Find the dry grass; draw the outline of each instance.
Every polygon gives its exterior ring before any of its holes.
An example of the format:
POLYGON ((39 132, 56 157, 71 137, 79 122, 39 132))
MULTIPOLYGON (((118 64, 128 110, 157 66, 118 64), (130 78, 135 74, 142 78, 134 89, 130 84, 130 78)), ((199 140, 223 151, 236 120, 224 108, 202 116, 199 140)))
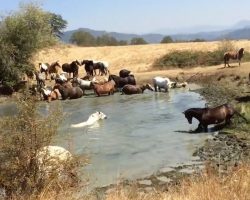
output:
MULTIPOLYGON (((110 72, 117 74, 121 68, 125 68, 137 73, 148 71, 152 71, 151 66, 156 59, 162 56, 171 51, 178 50, 192 50, 211 51, 215 50, 220 42, 191 42, 189 43, 181 43, 159 44, 138 45, 132 46, 96 47, 78 47, 71 45, 59 45, 51 49, 47 49, 42 51, 34 57, 34 63, 37 67, 39 62, 46 62, 51 63, 59 60, 61 64, 72 61, 76 59, 81 60, 85 59, 102 60, 108 61, 110 65, 110 72)), ((232 42, 236 48, 244 47, 246 51, 250 51, 250 41, 246 40, 241 40, 239 41, 234 41, 232 42)), ((79 75, 85 73, 82 67, 79 75)))
POLYGON ((204 173, 201 177, 191 178, 182 182, 180 187, 176 187, 170 188, 169 192, 160 192, 156 191, 153 193, 137 193, 134 189, 128 190, 119 189, 109 194, 106 199, 109 200, 160 200, 224 200, 250 200, 250 166, 248 165, 246 166, 242 166, 238 168, 233 170, 230 174, 224 177, 220 177, 212 172, 208 172, 204 173))

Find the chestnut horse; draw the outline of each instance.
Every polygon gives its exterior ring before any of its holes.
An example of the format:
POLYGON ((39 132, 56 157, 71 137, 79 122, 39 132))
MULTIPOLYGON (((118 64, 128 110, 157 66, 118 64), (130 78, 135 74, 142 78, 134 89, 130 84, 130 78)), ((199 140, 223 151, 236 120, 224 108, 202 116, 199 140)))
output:
POLYGON ((199 124, 197 130, 204 130, 206 133, 208 130, 208 125, 214 124, 218 124, 224 122, 226 123, 224 124, 230 124, 231 121, 230 121, 233 115, 236 114, 243 118, 246 122, 248 120, 237 111, 234 108, 227 104, 223 104, 214 108, 192 108, 188 109, 185 111, 183 113, 190 124, 192 124, 192 119, 193 117, 197 119, 199 122, 199 124))
POLYGON ((92 86, 93 84, 94 91, 97 95, 98 96, 105 94, 112 95, 110 94, 114 94, 115 88, 115 83, 112 79, 111 81, 109 81, 103 84, 98 84, 91 82, 92 86))
POLYGON ((229 62, 230 59, 238 60, 239 64, 240 67, 241 58, 243 57, 244 53, 244 48, 241 48, 237 51, 239 52, 231 52, 233 51, 229 52, 225 52, 224 57, 224 63, 226 68, 226 63, 228 66, 229 67, 230 67, 229 62))

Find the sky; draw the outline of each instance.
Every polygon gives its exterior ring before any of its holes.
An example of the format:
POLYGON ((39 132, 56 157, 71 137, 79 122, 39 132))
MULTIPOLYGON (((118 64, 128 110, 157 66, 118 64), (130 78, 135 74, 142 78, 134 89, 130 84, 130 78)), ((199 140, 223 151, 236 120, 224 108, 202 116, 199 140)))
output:
MULTIPOLYGON (((43 9, 60 15, 68 22, 68 26, 66 30, 72 30, 80 28, 89 28, 99 30, 113 31, 127 33, 144 33, 177 32, 183 30, 189 31, 190 29, 203 31, 206 29, 218 29, 230 26, 242 20, 250 20, 250 0, 35 0, 40 3, 43 9)), ((30 0, 0 0, 0 14, 4 15, 10 12, 18 9, 20 2, 30 2, 30 0)))

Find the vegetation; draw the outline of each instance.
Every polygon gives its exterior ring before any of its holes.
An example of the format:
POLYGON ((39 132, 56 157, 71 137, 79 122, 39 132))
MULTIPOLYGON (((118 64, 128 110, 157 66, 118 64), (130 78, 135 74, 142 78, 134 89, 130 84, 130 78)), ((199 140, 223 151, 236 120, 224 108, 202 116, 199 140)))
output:
POLYGON ((26 5, 21 5, 20 10, 4 18, 3 19, 0 25, 0 51, 1 55, 0 60, 0 81, 5 85, 9 86, 13 86, 17 84, 20 80, 23 74, 31 75, 34 68, 31 62, 32 57, 39 49, 55 44, 57 35, 60 34, 60 30, 66 26, 66 22, 62 20, 60 16, 45 12, 38 6, 34 4, 24 4, 26 5))
POLYGON ((107 34, 100 36, 95 38, 93 35, 88 32, 83 31, 79 30, 79 31, 73 33, 70 39, 71 42, 76 44, 80 46, 86 46, 84 47, 95 46, 112 46, 123 45, 127 45, 127 41, 122 40, 120 41, 119 41, 115 38, 107 34))
POLYGON ((170 37, 172 36, 165 36, 161 41, 161 43, 173 43, 174 42, 172 38, 170 37))
POLYGON ((143 38, 139 37, 134 37, 136 38, 132 38, 130 44, 133 45, 138 45, 147 44, 147 43, 143 38))
MULTIPOLYGON (((233 42, 227 41, 221 41, 215 51, 193 51, 189 50, 181 51, 177 50, 167 54, 158 59, 154 62, 153 66, 158 68, 171 67, 177 67, 181 68, 188 67, 203 66, 207 66, 218 65, 224 62, 223 59, 224 54, 226 51, 230 51, 235 50, 235 48, 232 43, 233 42)), ((250 61, 250 53, 246 51, 242 60, 245 61, 250 61)))

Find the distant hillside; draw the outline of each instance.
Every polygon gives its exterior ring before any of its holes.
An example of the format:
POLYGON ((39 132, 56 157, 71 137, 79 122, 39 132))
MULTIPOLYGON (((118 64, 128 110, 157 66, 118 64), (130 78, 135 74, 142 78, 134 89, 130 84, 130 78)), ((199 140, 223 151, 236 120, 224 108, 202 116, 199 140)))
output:
MULTIPOLYGON (((247 23, 240 22, 230 29, 218 31, 202 32, 195 33, 189 34, 171 34, 170 36, 175 40, 184 40, 186 41, 198 39, 204 39, 208 41, 211 41, 223 39, 250 39, 250 25, 247 25, 247 23), (243 28, 238 28, 241 26, 246 26, 243 28)), ((149 43, 158 43, 162 40, 165 35, 161 34, 152 34, 154 33, 138 35, 139 34, 130 34, 114 32, 100 31, 90 29, 86 28, 80 28, 80 29, 69 31, 64 32, 64 35, 62 36, 62 40, 67 43, 70 43, 70 39, 72 34, 77 31, 81 30, 89 33, 96 37, 101 36, 105 34, 107 34, 117 39, 118 40, 125 40, 129 42, 132 38, 137 37, 141 37, 146 41, 149 43)))

